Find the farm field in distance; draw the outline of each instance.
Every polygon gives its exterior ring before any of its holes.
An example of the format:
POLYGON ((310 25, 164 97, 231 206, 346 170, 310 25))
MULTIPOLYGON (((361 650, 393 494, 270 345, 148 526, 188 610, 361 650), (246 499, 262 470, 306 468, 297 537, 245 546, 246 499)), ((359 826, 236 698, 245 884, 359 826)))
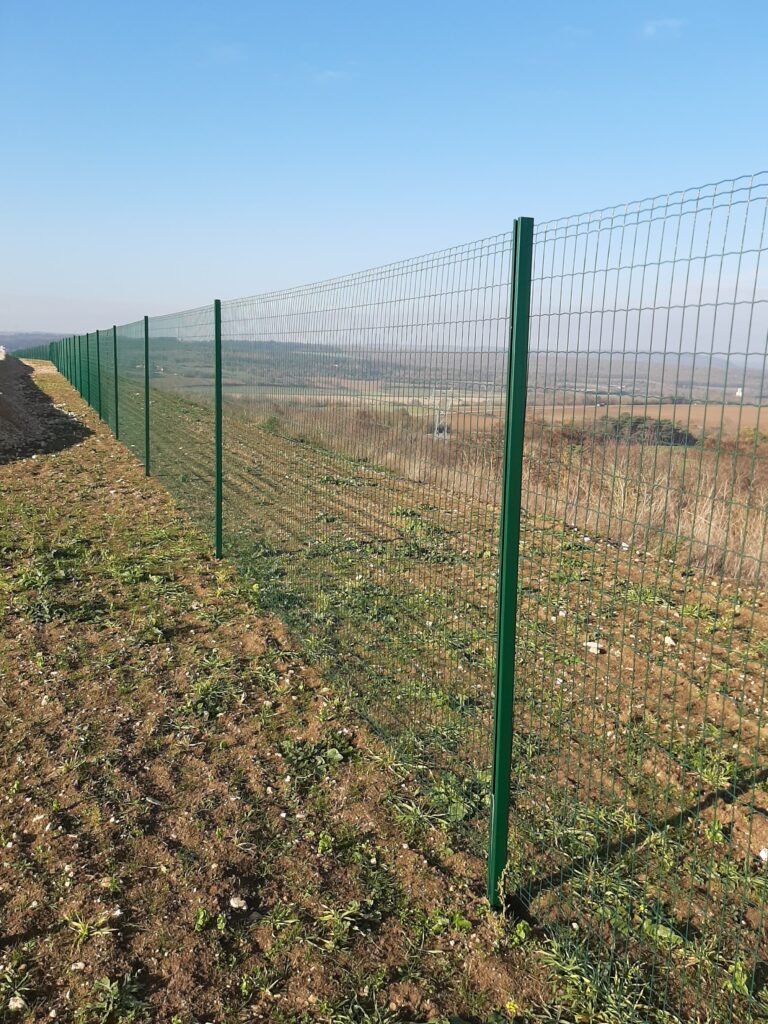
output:
MULTIPOLYGON (((715 437, 727 440, 733 440, 756 431, 768 435, 768 407, 710 402, 676 403, 658 402, 654 403, 638 402, 629 397, 603 404, 543 405, 531 410, 530 416, 539 418, 545 423, 563 424, 569 422, 579 426, 594 425, 600 418, 626 416, 649 416, 670 421, 704 439, 715 437)), ((750 443, 746 439, 745 448, 750 443)))

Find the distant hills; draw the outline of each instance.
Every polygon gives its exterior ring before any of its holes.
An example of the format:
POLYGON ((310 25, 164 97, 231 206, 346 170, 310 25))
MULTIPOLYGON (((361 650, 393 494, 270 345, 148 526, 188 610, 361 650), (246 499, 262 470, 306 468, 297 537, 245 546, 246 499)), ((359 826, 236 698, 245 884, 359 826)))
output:
POLYGON ((57 340, 63 337, 63 332, 59 333, 37 332, 10 332, 0 331, 0 346, 4 346, 7 351, 12 351, 23 348, 49 343, 57 340))

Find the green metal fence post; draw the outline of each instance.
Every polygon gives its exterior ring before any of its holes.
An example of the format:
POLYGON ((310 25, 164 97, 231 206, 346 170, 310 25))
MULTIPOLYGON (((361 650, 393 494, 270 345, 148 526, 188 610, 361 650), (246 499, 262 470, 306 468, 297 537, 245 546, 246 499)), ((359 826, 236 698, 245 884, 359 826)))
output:
POLYGON ((113 341, 113 357, 114 379, 114 428, 115 438, 119 440, 119 413, 118 400, 119 396, 118 377, 117 335, 117 328, 114 324, 112 329, 113 341))
POLYGON ((98 411, 99 417, 103 419, 102 414, 102 401, 101 378, 100 336, 100 330, 97 328, 96 335, 96 354, 97 376, 97 393, 98 411))
POLYGON ((78 334, 77 339, 78 386, 78 391, 83 398, 84 396, 84 384, 82 350, 82 336, 78 334))
POLYGON ((144 428, 145 468, 145 474, 149 475, 151 470, 150 449, 150 399, 149 382, 150 378, 149 365, 149 317, 145 315, 144 318, 144 428))
POLYGON ((223 526, 222 522, 223 504, 223 428, 222 405, 222 368, 221 307, 221 301, 217 299, 214 303, 214 351, 215 373, 215 534, 214 545, 216 558, 222 558, 223 538, 223 526))
POLYGON ((86 400, 90 406, 92 405, 91 398, 91 370, 90 347, 90 332, 87 332, 85 337, 86 341, 86 356, 85 360, 87 395, 86 400))
POLYGON ((487 883, 487 896, 492 907, 498 909, 501 905, 499 885, 507 861, 511 774, 511 753, 514 707, 516 628, 524 440, 533 235, 533 219, 519 217, 515 222, 511 298, 510 332, 507 371, 506 424, 503 466, 502 501, 499 547, 496 680, 495 684, 494 730, 491 807, 487 883))

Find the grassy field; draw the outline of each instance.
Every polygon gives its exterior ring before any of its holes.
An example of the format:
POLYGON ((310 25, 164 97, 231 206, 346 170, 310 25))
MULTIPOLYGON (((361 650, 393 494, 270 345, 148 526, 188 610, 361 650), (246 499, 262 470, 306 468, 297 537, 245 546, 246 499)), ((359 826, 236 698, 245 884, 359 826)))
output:
MULTIPOLYGON (((490 1021, 639 1022, 759 1020, 768 1014, 764 909, 768 879, 761 855, 768 846, 764 688, 768 653, 764 593, 703 574, 684 553, 594 538, 533 507, 525 519, 511 850, 504 915, 485 912, 482 850, 487 814, 497 510, 488 492, 439 486, 439 477, 398 473, 383 461, 336 451, 270 417, 254 419, 228 410, 225 541, 241 575, 208 559, 208 546, 56 374, 38 380, 96 431, 77 447, 0 467, 7 508, 0 538, 4 561, 4 791, 0 998, 23 1000, 34 1019, 125 1020, 490 1021)), ((210 519, 209 412, 165 393, 152 399, 159 474, 183 507, 205 525, 210 519)))
MULTIPOLYGON (((649 529, 647 548, 566 526, 541 496, 561 497, 556 481, 571 476, 590 494, 589 471, 606 482, 618 466, 588 446, 570 449, 547 437, 549 460, 568 452, 573 467, 552 480, 542 452, 531 462, 534 481, 524 522, 511 857, 506 890, 521 921, 545 929, 556 951, 553 962, 587 1003, 584 1020, 746 1020, 765 1016, 765 852, 768 847, 768 806, 765 764, 766 609, 763 591, 707 569, 694 537, 649 529)), ((489 490, 450 486, 461 475, 461 458, 418 475, 396 471, 397 464, 337 450, 350 435, 341 417, 334 450, 328 423, 322 435, 274 412, 262 420, 232 409, 226 422, 225 543, 262 605, 285 620, 304 655, 332 681, 425 779, 420 813, 444 820, 468 849, 478 849, 486 827, 493 658, 497 508, 489 490)), ((167 396, 156 411, 169 432, 184 423, 186 480, 168 479, 188 501, 194 493, 189 468, 197 463, 192 429, 197 414, 167 396)), ((645 447, 649 487, 679 457, 683 472, 701 472, 707 451, 645 447)), ((592 500, 581 507, 611 526, 611 510, 592 479, 592 500)), ((672 502, 686 498, 682 487, 669 487, 672 502)), ((712 534, 713 548, 728 540, 712 534)))
MULTIPOLYGON (((555 961, 587 1004, 584 1020, 610 1019, 598 981, 588 973, 598 965, 616 989, 614 1011, 618 1020, 744 1020, 765 1015, 765 866, 760 853, 768 849, 768 806, 765 764, 766 607, 763 591, 705 571, 693 537, 646 547, 621 543, 563 525, 532 488, 523 525, 521 598, 509 900, 523 919, 546 928, 556 949, 555 961)), ((494 562, 498 509, 481 493, 425 473, 422 480, 288 436, 267 419, 266 428, 242 422, 230 436, 230 552, 256 580, 264 604, 277 609, 327 676, 355 694, 366 714, 415 761, 452 768, 439 776, 431 807, 470 828, 484 825, 493 650, 494 562)), ((582 508, 611 521, 598 490, 582 508)), ((543 492, 547 464, 539 457, 530 464, 543 492)), ((581 466, 600 465, 599 453, 586 451, 581 466)))
POLYGON ((2 708, 0 858, 0 1018, 90 1022, 329 1021, 335 1024, 460 1019, 473 1022, 572 1019, 571 1000, 546 960, 547 935, 485 910, 482 861, 461 849, 448 816, 430 812, 419 781, 368 731, 321 675, 306 667, 281 623, 263 611, 251 584, 209 557, 209 545, 57 374, 41 368, 35 382, 61 408, 76 413, 80 424, 60 451, 38 450, 1 466, 2 635, 0 685, 2 708))
MULTIPOLYGON (((676 547, 691 566, 747 583, 768 586, 768 561, 765 557, 768 504, 768 436, 757 426, 762 423, 757 406, 618 404, 608 407, 547 407, 529 395, 524 466, 523 506, 533 518, 543 514, 615 542, 661 550, 676 547), (629 425, 686 439, 686 443, 655 444, 648 435, 627 436, 629 425)), ((282 402, 257 398, 230 403, 232 423, 272 423, 272 433, 384 468, 428 498, 448 493, 471 506, 474 519, 485 520, 490 505, 497 520, 502 458, 502 410, 496 403, 453 407, 446 419, 453 430, 449 444, 432 439, 433 410, 399 407, 384 394, 356 403, 287 395, 282 402)), ((171 425, 180 407, 170 394, 164 396, 171 425)))

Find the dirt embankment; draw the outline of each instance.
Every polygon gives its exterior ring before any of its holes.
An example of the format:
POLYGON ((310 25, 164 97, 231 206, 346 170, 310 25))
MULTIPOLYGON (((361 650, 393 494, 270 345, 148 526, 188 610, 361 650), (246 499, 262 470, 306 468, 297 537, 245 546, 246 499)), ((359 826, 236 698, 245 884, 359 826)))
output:
POLYGON ((6 354, 0 361, 0 465, 32 454, 62 450, 87 436, 91 432, 71 414, 55 404, 49 395, 39 388, 33 378, 33 374, 41 379, 56 372, 51 364, 43 363, 33 365, 6 354))

